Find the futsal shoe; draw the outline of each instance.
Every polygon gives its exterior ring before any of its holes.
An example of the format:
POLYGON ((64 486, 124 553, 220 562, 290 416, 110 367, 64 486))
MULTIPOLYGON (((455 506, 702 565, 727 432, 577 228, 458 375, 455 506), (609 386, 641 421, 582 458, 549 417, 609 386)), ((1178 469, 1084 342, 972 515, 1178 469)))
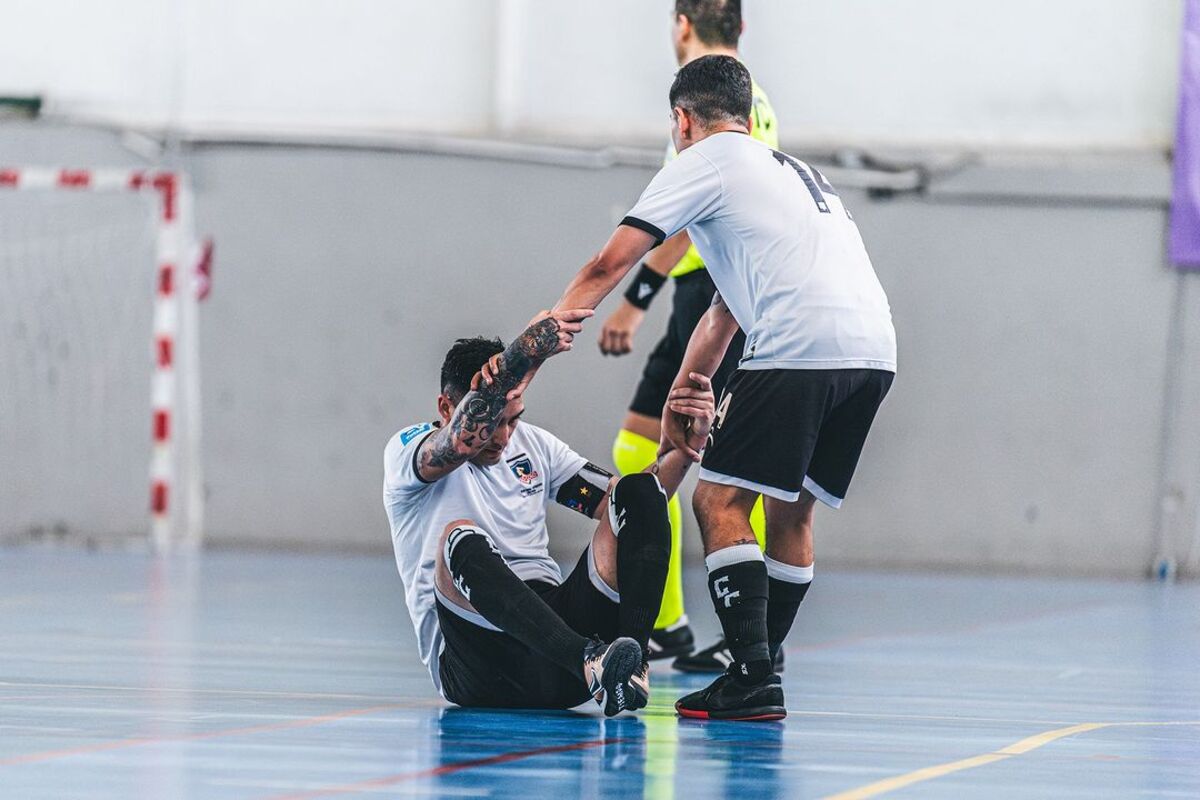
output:
POLYGON ((627 710, 634 710, 645 706, 648 699, 648 667, 644 667, 642 646, 630 637, 621 637, 608 644, 596 639, 590 641, 584 650, 584 674, 587 678, 589 691, 608 718, 627 710))
POLYGON ((632 699, 628 706, 631 711, 643 708, 648 704, 649 692, 649 663, 644 659, 639 669, 634 672, 630 679, 629 684, 632 689, 632 699))
MULTIPOLYGON (((715 674, 723 673, 732 662, 732 656, 723 637, 710 647, 690 655, 678 657, 673 664, 673 668, 682 672, 715 674)), ((773 668, 776 673, 782 673, 784 669, 784 650, 780 648, 773 663, 773 668)))
POLYGON ((648 640, 648 660, 656 660, 688 655, 694 650, 695 642, 693 633, 688 623, 687 617, 683 616, 675 623, 667 627, 653 630, 648 640))
POLYGON ((771 721, 783 719, 787 715, 780 676, 773 674, 769 675, 760 682, 748 685, 740 682, 731 674, 727 672, 720 676, 708 687, 680 698, 675 705, 677 713, 683 718, 740 721, 771 721))

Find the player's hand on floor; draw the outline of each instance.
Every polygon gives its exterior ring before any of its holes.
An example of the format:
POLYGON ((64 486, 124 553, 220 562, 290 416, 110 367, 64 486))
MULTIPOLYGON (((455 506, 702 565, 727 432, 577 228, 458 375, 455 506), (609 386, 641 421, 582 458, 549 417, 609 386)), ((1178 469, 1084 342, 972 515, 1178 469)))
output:
POLYGON ((645 312, 623 299, 621 305, 609 315, 602 325, 599 341, 600 350, 605 355, 621 356, 632 351, 634 337, 644 318, 645 312))

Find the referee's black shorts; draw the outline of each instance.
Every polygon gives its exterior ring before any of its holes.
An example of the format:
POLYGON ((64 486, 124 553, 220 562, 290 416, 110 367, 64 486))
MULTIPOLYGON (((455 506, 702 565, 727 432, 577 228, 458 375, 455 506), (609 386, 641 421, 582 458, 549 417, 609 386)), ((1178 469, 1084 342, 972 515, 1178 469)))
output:
MULTIPOLYGON (((666 332, 648 358, 630 406, 630 411, 656 418, 660 417, 672 384, 677 376, 692 333, 701 318, 711 305, 716 288, 706 268, 675 278, 671 312, 666 332)), ((743 352, 745 337, 740 330, 733 339, 719 368, 712 378, 714 394, 718 396, 737 366, 743 352)))
MULTIPOLYGON (((579 673, 572 674, 537 654, 508 634, 467 619, 470 612, 449 608, 439 597, 437 604, 438 621, 444 640, 444 647, 438 660, 443 696, 452 703, 468 707, 568 709, 592 699, 582 678, 582 659, 579 673)), ((570 575, 559 585, 541 580, 525 581, 574 631, 586 637, 597 637, 608 643, 617 637, 619 602, 612 589, 601 590, 602 581, 591 573, 590 546, 584 552, 570 575)))
POLYGON ((845 497, 873 420, 894 379, 894 373, 875 369, 845 369, 829 370, 785 369, 741 370, 735 371, 717 405, 717 414, 701 464, 700 479, 715 483, 737 486, 788 502, 796 501, 803 488, 834 509, 839 507, 845 497))

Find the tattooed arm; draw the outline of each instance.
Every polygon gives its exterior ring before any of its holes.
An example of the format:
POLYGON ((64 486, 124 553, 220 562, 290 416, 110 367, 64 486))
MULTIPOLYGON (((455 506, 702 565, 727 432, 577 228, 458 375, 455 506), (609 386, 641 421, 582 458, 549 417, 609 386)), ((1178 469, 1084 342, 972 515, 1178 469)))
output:
POLYGON ((554 354, 570 349, 574 335, 582 329, 582 321, 594 313, 588 309, 539 314, 522 333, 494 361, 494 369, 491 382, 475 379, 470 390, 459 403, 449 421, 425 439, 420 448, 416 461, 419 477, 426 482, 436 481, 477 455, 490 441, 497 428, 505 419, 505 409, 518 398, 541 363, 554 354))
MULTIPOLYGON (((716 293, 709 309, 694 329, 678 374, 672 385, 670 398, 674 398, 678 392, 692 386, 696 375, 711 377, 717 369, 738 329, 738 324, 720 294, 716 293)), ((680 450, 699 461, 699 448, 694 448, 689 440, 690 417, 672 408, 672 400, 668 399, 662 418, 662 440, 660 444, 660 453, 672 448, 680 450)))

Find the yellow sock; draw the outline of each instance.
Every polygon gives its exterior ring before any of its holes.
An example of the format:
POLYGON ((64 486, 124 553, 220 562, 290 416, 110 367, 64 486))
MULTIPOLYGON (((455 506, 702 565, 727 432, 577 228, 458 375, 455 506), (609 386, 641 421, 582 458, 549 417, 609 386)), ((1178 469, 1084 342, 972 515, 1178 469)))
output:
MULTIPOLYGON (((662 603, 654 628, 665 628, 679 621, 684 613, 684 603, 682 581, 682 513, 679 498, 675 494, 668 503, 668 514, 671 527, 671 554, 662 603)), ((613 446, 613 461, 619 473, 625 475, 643 471, 654 462, 657 454, 658 443, 633 432, 622 429, 618 433, 613 446)))
POLYGON ((750 525, 757 541, 761 549, 765 551, 766 547, 765 535, 766 529, 766 525, 763 496, 760 495, 757 500, 751 512, 749 519, 750 525))
MULTIPOLYGON (((682 582, 682 509, 677 493, 668 501, 668 514, 671 527, 671 554, 662 603, 654 628, 660 629, 673 625, 684 616, 685 610, 682 582)), ((625 429, 620 429, 613 446, 613 460, 620 474, 624 475, 644 471, 656 459, 658 443, 625 429)), ((765 550, 765 535, 766 525, 763 499, 761 495, 752 509, 749 522, 760 547, 765 550)))

